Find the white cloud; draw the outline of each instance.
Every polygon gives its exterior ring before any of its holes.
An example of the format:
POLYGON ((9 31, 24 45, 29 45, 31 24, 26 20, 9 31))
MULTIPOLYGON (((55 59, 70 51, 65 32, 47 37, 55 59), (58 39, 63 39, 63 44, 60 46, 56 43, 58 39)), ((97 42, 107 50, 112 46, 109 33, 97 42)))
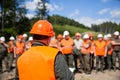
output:
POLYGON ((30 19, 34 17, 36 15, 32 14, 26 14, 26 18, 27 17, 30 19))
POLYGON ((109 8, 105 8, 101 10, 98 12, 98 13, 102 15, 103 14, 107 13, 109 10, 109 8))
POLYGON ((37 6, 37 2, 39 1, 35 0, 32 0, 34 1, 29 1, 25 3, 26 7, 26 9, 31 10, 29 11, 34 11, 35 10, 37 6))
MULTIPOLYGON (((37 8, 38 1, 41 1, 39 0, 35 0, 31 1, 27 1, 25 4, 26 9, 30 12, 25 15, 29 18, 30 18, 34 17, 36 8, 37 8)), ((47 3, 45 4, 47 8, 50 12, 56 11, 60 11, 62 8, 62 6, 54 3, 53 4, 47 3)), ((38 7, 41 8, 42 8, 42 6, 38 7)))
POLYGON ((75 11, 72 11, 74 12, 69 15, 70 18, 75 18, 79 16, 80 14, 80 12, 77 8, 75 11))
POLYGON ((47 3, 44 5, 46 5, 48 10, 51 11, 58 11, 62 9, 62 7, 61 6, 54 3, 55 4, 51 4, 47 3))
MULTIPOLYGON (((31 10, 29 11, 34 11, 35 10, 37 6, 38 0, 34 0, 32 1, 28 1, 25 3, 26 7, 26 9, 31 10)), ((48 10, 51 11, 55 11, 56 10, 58 11, 63 8, 59 5, 54 3, 54 4, 47 3, 44 5, 46 5, 48 10)))
POLYGON ((110 12, 111 17, 114 18, 120 18, 120 10, 114 10, 110 12))
POLYGON ((101 1, 105 3, 109 1, 110 0, 103 0, 101 1))
POLYGON ((90 17, 80 17, 82 18, 74 19, 77 21, 85 25, 86 26, 91 27, 91 24, 99 24, 107 21, 111 21, 109 19, 105 18, 101 19, 103 18, 99 19, 94 19, 90 17))

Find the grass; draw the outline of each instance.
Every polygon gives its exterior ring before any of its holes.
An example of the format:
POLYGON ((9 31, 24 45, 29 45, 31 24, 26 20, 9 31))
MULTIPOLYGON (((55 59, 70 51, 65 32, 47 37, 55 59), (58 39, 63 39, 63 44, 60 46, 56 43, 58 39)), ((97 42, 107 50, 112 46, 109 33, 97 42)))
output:
POLYGON ((62 25, 64 26, 55 24, 53 25, 54 29, 54 32, 55 30, 56 34, 63 34, 64 31, 67 30, 69 31, 71 36, 75 36, 73 35, 77 32, 79 32, 81 33, 88 32, 91 30, 80 28, 81 27, 77 27, 66 25, 62 25))

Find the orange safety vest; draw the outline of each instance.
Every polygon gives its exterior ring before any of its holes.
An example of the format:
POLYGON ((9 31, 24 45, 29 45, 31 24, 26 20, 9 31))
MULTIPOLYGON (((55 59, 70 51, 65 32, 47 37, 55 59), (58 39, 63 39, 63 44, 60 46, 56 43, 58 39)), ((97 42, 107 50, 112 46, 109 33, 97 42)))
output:
POLYGON ((55 79, 54 66, 55 58, 57 54, 59 51, 60 50, 51 47, 45 46, 35 46, 33 47, 32 47, 28 50, 21 55, 23 56, 20 56, 17 63, 18 67, 19 77, 20 80, 57 80, 55 79))
POLYGON ((17 41, 16 44, 15 53, 18 54, 22 54, 24 52, 25 48, 25 44, 26 43, 22 42, 21 43, 17 41))
POLYGON ((86 48, 83 46, 86 45, 91 42, 89 41, 91 40, 86 40, 88 41, 84 41, 81 48, 81 52, 84 54, 90 54, 90 47, 86 48))
MULTIPOLYGON (((106 52, 110 55, 112 55, 113 49, 113 47, 112 47, 106 52)), ((107 46, 111 44, 112 40, 108 40, 110 41, 107 41, 107 46)))
POLYGON ((72 38, 69 38, 69 40, 63 39, 61 42, 62 47, 63 45, 62 49, 62 53, 65 54, 72 54, 73 49, 73 45, 74 43, 72 38))
POLYGON ((95 41, 95 51, 97 56, 104 56, 105 54, 106 46, 106 42, 104 40, 100 42, 98 41, 99 40, 95 41))
POLYGON ((14 42, 13 41, 9 41, 8 44, 9 44, 8 53, 14 52, 14 42))

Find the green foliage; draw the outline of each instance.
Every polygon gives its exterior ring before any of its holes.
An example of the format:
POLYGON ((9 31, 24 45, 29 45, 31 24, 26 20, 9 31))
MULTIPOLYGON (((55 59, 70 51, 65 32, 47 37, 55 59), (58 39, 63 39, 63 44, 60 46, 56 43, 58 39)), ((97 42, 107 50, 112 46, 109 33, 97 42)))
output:
POLYGON ((107 34, 108 33, 112 33, 110 34, 114 33, 114 31, 118 30, 120 27, 116 27, 118 26, 118 24, 111 22, 104 22, 104 23, 97 25, 92 25, 91 29, 96 32, 102 32, 107 34))
POLYGON ((76 32, 84 33, 85 32, 90 31, 87 29, 85 29, 73 26, 67 25, 63 25, 53 24, 54 30, 57 36, 57 34, 63 34, 64 31, 67 30, 69 31, 71 36, 74 36, 76 32))
POLYGON ((83 28, 87 28, 88 30, 88 27, 87 27, 82 24, 81 24, 78 22, 72 19, 69 19, 69 18, 58 15, 52 15, 54 16, 49 16, 48 19, 52 24, 67 25, 83 28))

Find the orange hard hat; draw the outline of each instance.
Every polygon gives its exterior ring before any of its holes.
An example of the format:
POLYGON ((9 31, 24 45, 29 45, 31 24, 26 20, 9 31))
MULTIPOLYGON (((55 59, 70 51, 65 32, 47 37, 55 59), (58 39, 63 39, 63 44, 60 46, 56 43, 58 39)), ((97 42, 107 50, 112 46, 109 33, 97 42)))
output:
POLYGON ((60 39, 64 38, 63 37, 62 34, 58 34, 57 38, 60 39))
POLYGON ((23 39, 23 35, 19 35, 18 37, 19 39, 23 39))
POLYGON ((36 22, 33 26, 30 32, 31 34, 35 34, 49 36, 54 36, 55 34, 53 30, 53 27, 51 23, 46 20, 40 20, 36 22))
POLYGON ((89 36, 93 37, 94 36, 93 33, 90 33, 89 36))
POLYGON ((78 32, 76 32, 75 36, 80 36, 82 35, 78 32))

